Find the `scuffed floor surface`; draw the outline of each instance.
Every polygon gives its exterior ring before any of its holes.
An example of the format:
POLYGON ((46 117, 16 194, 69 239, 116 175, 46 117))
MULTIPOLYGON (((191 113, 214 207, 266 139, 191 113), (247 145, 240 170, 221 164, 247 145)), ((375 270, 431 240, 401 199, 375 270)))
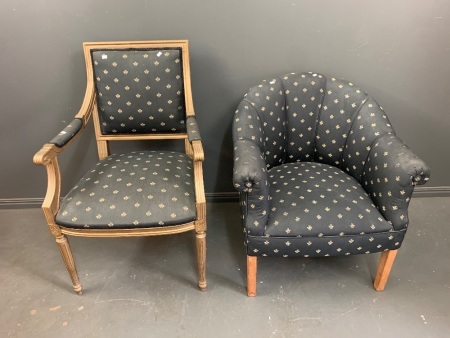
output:
POLYGON ((210 203, 208 207, 207 264, 208 287, 206 292, 197 291, 197 281, 194 234, 190 233, 164 237, 101 239, 69 237, 84 291, 80 297, 74 293, 56 244, 49 232, 40 209, 0 210, 0 337, 286 337, 450 337, 450 225, 450 198, 415 198, 410 205, 410 227, 403 246, 400 250, 385 291, 377 293, 371 286, 379 254, 335 258, 305 259, 259 258, 257 298, 247 298, 245 291, 245 253, 237 203, 210 203))

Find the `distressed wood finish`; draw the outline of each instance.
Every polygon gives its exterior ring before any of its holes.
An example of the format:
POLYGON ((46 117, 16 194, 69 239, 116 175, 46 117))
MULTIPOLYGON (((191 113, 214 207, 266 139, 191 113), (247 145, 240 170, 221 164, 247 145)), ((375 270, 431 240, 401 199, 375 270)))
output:
POLYGON ((186 137, 185 142, 185 151, 188 156, 192 158, 193 158, 193 150, 192 145, 186 137))
POLYGON ((74 291, 79 294, 82 294, 82 286, 80 282, 73 257, 67 237, 63 235, 56 237, 56 241, 58 245, 65 264, 71 278, 74 291))
POLYGON ((106 229, 73 229, 59 226, 61 233, 68 235, 83 237, 140 237, 147 236, 170 235, 190 231, 195 229, 195 222, 194 222, 184 224, 164 227, 140 228, 136 229, 122 229, 118 230, 106 229))
POLYGON ((104 159, 108 156, 110 155, 110 150, 108 141, 103 139, 102 137, 100 123, 98 112, 97 104, 95 102, 94 104, 94 108, 93 121, 95 134, 96 138, 97 148, 99 160, 103 160, 104 159))
POLYGON ((206 280, 206 233, 204 232, 198 232, 196 235, 197 258, 198 262, 198 267, 199 281, 198 285, 201 291, 205 290, 207 285, 206 280))
POLYGON ((255 256, 247 256, 247 295, 250 297, 255 297, 256 295, 256 290, 257 268, 257 257, 255 256))
POLYGON ((374 283, 374 287, 376 291, 383 291, 387 282, 390 272, 397 254, 398 250, 389 250, 381 253, 376 274, 374 283))
POLYGON ((174 41, 131 41, 88 43, 83 44, 86 67, 87 85, 84 99, 80 109, 75 117, 82 121, 82 128, 69 142, 59 149, 53 144, 45 144, 33 157, 34 164, 46 166, 48 183, 46 195, 42 207, 45 218, 61 252, 62 257, 72 281, 73 288, 77 293, 82 294, 82 286, 79 280, 75 264, 68 240, 66 235, 89 237, 127 237, 169 235, 189 231, 195 231, 197 252, 199 281, 198 285, 201 291, 206 289, 206 203, 204 188, 202 163, 205 157, 200 139, 189 143, 187 133, 134 135, 102 135, 99 121, 92 64, 90 53, 92 49, 164 48, 171 47, 182 48, 183 71, 186 117, 195 116, 192 97, 189 58, 188 41, 184 40, 174 41), (98 151, 99 160, 110 155, 109 141, 150 140, 184 140, 186 153, 194 160, 194 172, 196 207, 197 217, 195 221, 188 223, 163 227, 127 229, 75 229, 59 226, 55 219, 59 208, 61 189, 61 176, 58 161, 58 157, 68 145, 81 135, 91 116, 93 121, 98 151))

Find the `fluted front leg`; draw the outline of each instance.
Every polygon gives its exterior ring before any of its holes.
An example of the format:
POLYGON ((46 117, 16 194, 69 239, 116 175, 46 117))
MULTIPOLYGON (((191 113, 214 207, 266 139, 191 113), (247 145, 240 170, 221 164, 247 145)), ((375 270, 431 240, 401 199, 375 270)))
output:
POLYGON ((55 238, 58 245, 64 262, 71 278, 73 286, 74 291, 79 294, 82 294, 82 286, 79 280, 75 264, 67 237, 64 235, 62 235, 55 238))
POLYGON ((198 264, 199 282, 198 284, 201 291, 205 291, 207 285, 206 280, 206 232, 197 232, 196 235, 197 256, 198 264))

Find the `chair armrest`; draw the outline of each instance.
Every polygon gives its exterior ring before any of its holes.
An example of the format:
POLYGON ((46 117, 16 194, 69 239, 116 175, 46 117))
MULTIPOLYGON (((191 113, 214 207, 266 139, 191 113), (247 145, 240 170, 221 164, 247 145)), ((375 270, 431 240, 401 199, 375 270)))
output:
POLYGON ((186 122, 186 126, 188 137, 189 142, 193 142, 195 140, 201 140, 200 132, 198 126, 196 119, 194 116, 189 116, 191 117, 188 117, 186 122))
POLYGON ((65 146, 72 142, 84 127, 83 118, 76 118, 55 137, 41 148, 34 156, 33 159, 34 164, 46 166, 47 172, 47 178, 48 180, 46 196, 42 205, 43 210, 51 231, 55 235, 60 235, 60 230, 55 224, 55 216, 59 208, 59 203, 61 187, 61 176, 57 156, 64 150, 65 146))
POLYGON ((197 122, 195 116, 189 116, 186 121, 186 128, 188 137, 186 145, 187 153, 193 157, 194 161, 204 161, 204 153, 200 133, 197 122))
POLYGON ((59 227, 55 222, 55 216, 59 208, 61 188, 61 176, 58 161, 58 156, 65 148, 69 144, 79 135, 81 131, 86 125, 91 115, 95 105, 95 93, 92 81, 89 81, 90 76, 88 72, 88 83, 86 89, 84 100, 80 109, 73 121, 48 143, 43 145, 41 149, 34 155, 33 162, 37 165, 45 165, 47 172, 47 191, 42 206, 43 211, 49 225, 51 232, 57 237, 61 235, 61 231, 59 227))
POLYGON ((60 132, 50 141, 46 144, 35 154, 33 158, 33 162, 38 165, 48 165, 49 161, 58 155, 63 149, 63 148, 73 140, 83 128, 83 120, 79 118, 76 118, 60 132))
POLYGON ((406 228, 409 222, 408 215, 408 208, 415 184, 424 184, 429 180, 430 174, 429 167, 418 157, 395 135, 386 135, 377 140, 370 151, 365 166, 361 182, 366 191, 370 196, 386 220, 392 224, 395 230, 402 230, 406 228))
POLYGON ((53 144, 57 147, 61 148, 72 140, 78 132, 82 129, 83 125, 83 121, 81 119, 75 118, 74 120, 55 137, 48 143, 53 144))
POLYGON ((202 162, 204 161, 204 153, 199 130, 196 119, 193 115, 187 118, 187 126, 186 126, 188 137, 187 141, 185 142, 187 154, 192 157, 194 164, 194 174, 195 188, 196 202, 197 216, 196 229, 197 233, 206 231, 206 200, 204 186, 202 162))
POLYGON ((245 194, 244 205, 245 210, 244 215, 244 224, 248 235, 263 235, 268 218, 269 212, 269 191, 270 187, 267 175, 266 163, 262 154, 259 148, 254 142, 247 140, 237 140, 234 144, 234 162, 233 179, 235 188, 242 194, 245 194))
POLYGON ((35 155, 33 159, 34 163, 38 165, 47 165, 51 159, 52 159, 64 150, 65 146, 69 144, 79 135, 81 130, 85 127, 89 120, 95 105, 95 93, 92 81, 89 81, 89 75, 88 78, 88 82, 84 98, 80 109, 73 119, 73 121, 48 143, 43 146, 35 155))

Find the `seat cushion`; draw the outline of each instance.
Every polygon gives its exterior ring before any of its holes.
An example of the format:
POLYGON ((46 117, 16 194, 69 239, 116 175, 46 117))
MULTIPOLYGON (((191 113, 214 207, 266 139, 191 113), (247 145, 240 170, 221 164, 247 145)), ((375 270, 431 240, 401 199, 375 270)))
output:
POLYGON ((67 195, 61 203, 60 209, 56 216, 56 224, 71 228, 120 229, 166 226, 191 222, 196 219, 195 197, 192 159, 182 153, 163 151, 144 151, 125 154, 114 154, 98 162, 76 185, 67 195))
POLYGON ((356 180, 339 169, 330 165, 312 162, 302 162, 286 164, 273 168, 269 172, 271 206, 268 223, 265 231, 265 235, 277 237, 306 237, 339 236, 376 233, 392 230, 392 226, 382 216, 364 190, 356 180))
POLYGON ((259 256, 314 257, 332 256, 371 253, 387 250, 398 249, 403 241, 405 231, 394 231, 392 225, 384 219, 363 189, 356 180, 339 169, 330 165, 312 162, 288 163, 269 170, 271 204, 268 222, 263 236, 255 236, 248 234, 246 239, 248 255, 259 256))

